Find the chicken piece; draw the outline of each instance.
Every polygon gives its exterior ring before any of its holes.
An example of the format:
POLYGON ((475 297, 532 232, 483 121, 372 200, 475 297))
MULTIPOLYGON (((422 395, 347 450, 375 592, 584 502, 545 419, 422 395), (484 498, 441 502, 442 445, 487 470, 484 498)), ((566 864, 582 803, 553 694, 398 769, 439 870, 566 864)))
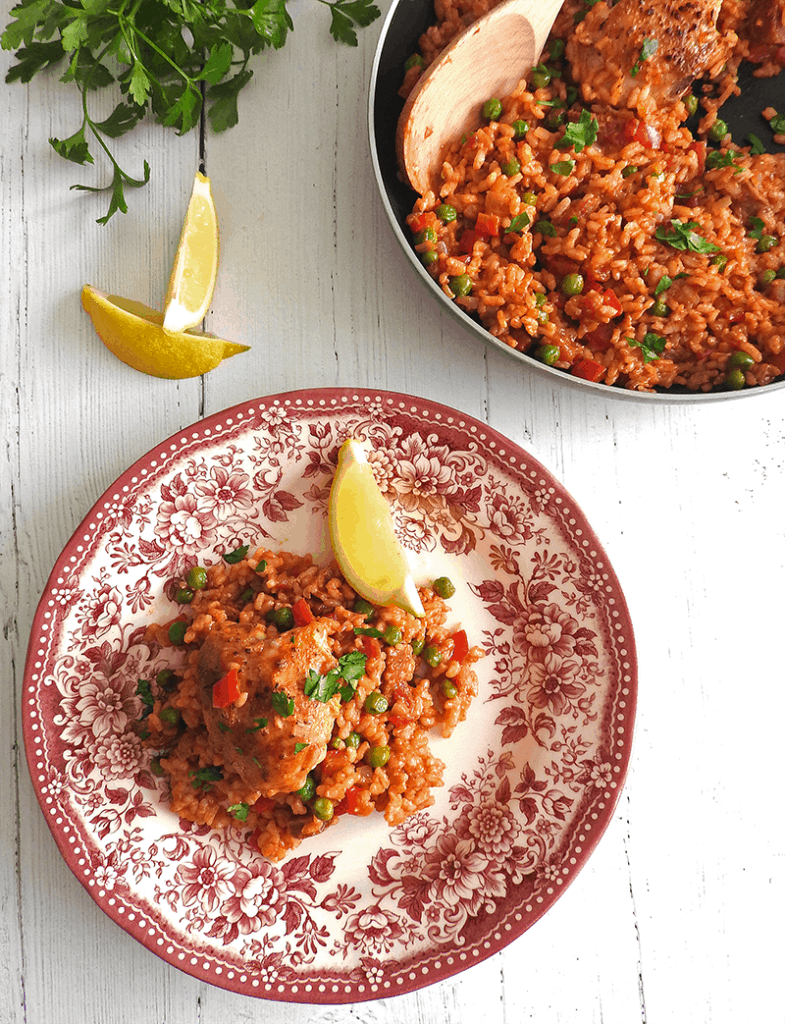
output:
POLYGON ((755 59, 756 50, 785 44, 785 0, 753 0, 750 6, 749 14, 744 27, 744 36, 749 42, 751 51, 750 55, 751 59, 755 59))
POLYGON ((296 791, 304 785, 308 772, 324 759, 340 704, 340 697, 336 695, 325 703, 304 696, 304 683, 309 669, 323 675, 337 665, 329 646, 328 636, 341 626, 330 619, 317 619, 310 624, 294 629, 268 640, 258 628, 230 622, 210 633, 199 651, 198 669, 204 718, 216 763, 230 764, 248 788, 258 790, 265 798, 296 791), (212 686, 232 669, 237 670, 240 696, 236 702, 224 708, 213 708, 212 686))
POLYGON ((722 0, 621 0, 613 8, 604 2, 597 3, 578 26, 568 42, 566 51, 574 78, 580 83, 584 99, 589 102, 598 100, 614 107, 630 107, 644 117, 671 106, 680 98, 695 79, 719 70, 727 58, 727 46, 715 28, 722 0))

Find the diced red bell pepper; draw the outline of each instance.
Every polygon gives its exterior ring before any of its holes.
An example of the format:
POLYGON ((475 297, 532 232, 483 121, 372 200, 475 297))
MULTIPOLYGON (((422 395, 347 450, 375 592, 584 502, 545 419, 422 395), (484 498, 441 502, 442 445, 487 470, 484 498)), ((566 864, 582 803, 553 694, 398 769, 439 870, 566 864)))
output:
POLYGON ((581 342, 595 351, 605 351, 610 345, 614 329, 611 324, 600 324, 596 329, 583 336, 581 342))
POLYGON ((452 660, 462 662, 468 654, 469 650, 468 639, 465 630, 462 629, 455 632, 452 637, 453 643, 453 647, 452 660))
POLYGON ((499 235, 500 219, 497 215, 484 212, 479 212, 475 225, 475 229, 478 235, 486 239, 499 235))
POLYGON ((693 141, 688 147, 688 151, 693 151, 696 153, 698 160, 698 167, 699 173, 703 173, 705 169, 707 148, 707 145, 705 141, 693 141))
POLYGON ((612 307, 615 311, 615 315, 620 315, 623 311, 620 303, 615 293, 612 289, 608 288, 603 291, 602 296, 603 302, 604 304, 612 307))
POLYGON ((601 364, 589 359, 581 358, 572 366, 572 374, 580 378, 593 382, 597 382, 605 371, 605 367, 601 364))
POLYGON ((254 811, 260 814, 266 814, 274 808, 276 802, 271 798, 262 796, 258 798, 253 807, 254 811))
POLYGON ((304 626, 314 621, 314 616, 310 608, 304 598, 299 598, 292 607, 295 625, 298 626, 304 626))
POLYGON ((419 214, 413 215, 409 222, 409 226, 413 233, 417 233, 421 231, 426 227, 434 225, 437 219, 435 213, 426 211, 419 214))
POLYGON ((363 652, 368 659, 372 660, 379 657, 381 652, 381 646, 377 638, 365 636, 361 636, 360 641, 363 652))
POLYGON ((625 139, 629 142, 637 141, 648 149, 656 148, 661 143, 661 136, 658 130, 642 121, 633 118, 626 121, 624 127, 624 133, 625 139))
POLYGON ((364 792, 361 787, 354 786, 347 791, 344 797, 335 808, 335 814, 346 813, 357 816, 366 816, 372 812, 373 808, 362 803, 362 793, 364 792))
POLYGON ((228 673, 214 684, 212 694, 212 702, 214 708, 224 708, 234 703, 240 696, 238 673, 236 669, 231 669, 228 673))
POLYGON ((474 243, 481 237, 475 229, 467 229, 462 235, 459 244, 459 248, 461 252, 468 255, 472 254, 474 243))

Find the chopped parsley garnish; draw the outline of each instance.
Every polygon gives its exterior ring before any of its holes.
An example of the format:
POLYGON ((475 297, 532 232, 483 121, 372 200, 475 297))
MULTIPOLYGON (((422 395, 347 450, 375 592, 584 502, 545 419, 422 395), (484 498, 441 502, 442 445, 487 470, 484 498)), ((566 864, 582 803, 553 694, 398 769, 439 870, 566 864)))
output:
POLYGON ((281 691, 276 691, 272 694, 271 701, 273 709, 282 717, 287 717, 293 714, 294 708, 294 701, 289 695, 281 691))
POLYGON ((218 766, 206 766, 189 772, 189 776, 194 780, 193 783, 194 788, 203 788, 209 791, 212 783, 223 778, 223 772, 218 766))
POLYGON ((762 237, 765 225, 761 219, 756 217, 751 217, 750 221, 753 227, 748 233, 748 237, 759 239, 762 237))
POLYGON ((251 733, 255 732, 267 726, 268 722, 268 718, 255 718, 254 721, 254 726, 246 729, 246 732, 251 733))
POLYGON ((237 820, 246 821, 250 808, 248 804, 244 802, 240 802, 229 806, 227 809, 229 813, 233 815, 237 820))
POLYGON ((596 141, 598 132, 598 120, 585 108, 581 113, 579 120, 575 122, 568 122, 565 127, 565 133, 563 137, 557 144, 557 148, 574 148, 575 153, 580 153, 583 149, 596 141))
POLYGON ((759 155, 765 153, 766 150, 762 142, 758 136, 750 132, 747 137, 751 144, 750 153, 753 155, 759 155))
POLYGON ((769 122, 770 127, 775 134, 785 134, 785 115, 777 113, 769 122))
POLYGON ((137 684, 136 695, 140 697, 143 705, 143 710, 139 720, 146 718, 152 711, 154 703, 154 699, 152 694, 150 681, 145 679, 139 679, 137 684))
POLYGON ((301 742, 297 742, 294 749, 296 754, 300 752, 309 746, 309 743, 301 742))
POLYGON ((678 250, 683 251, 689 250, 704 254, 713 253, 719 251, 719 246, 715 245, 696 233, 694 229, 700 226, 694 221, 685 222, 679 219, 672 219, 669 227, 661 226, 656 229, 655 236, 658 240, 678 250))
POLYGON ((734 173, 738 174, 742 172, 743 168, 737 166, 736 161, 738 154, 736 151, 728 150, 724 152, 717 150, 713 150, 707 154, 706 163, 707 168, 714 169, 725 167, 735 167, 734 173))
POLYGON ((654 292, 654 296, 657 297, 673 285, 673 279, 666 274, 664 274, 661 278, 656 287, 654 292))
POLYGON ((242 560, 247 554, 249 549, 249 545, 242 545, 223 556, 224 560, 225 561, 230 564, 235 564, 242 560))
POLYGON ((314 670, 308 670, 304 686, 304 694, 310 699, 326 704, 336 693, 340 694, 343 701, 350 700, 357 688, 351 684, 364 675, 367 656, 359 651, 353 651, 344 655, 339 659, 337 667, 322 675, 314 670))
POLYGON ((225 733, 229 731, 229 727, 224 721, 218 721, 218 727, 221 732, 225 733))
POLYGON ((362 635, 374 638, 380 638, 384 635, 381 631, 373 627, 355 627, 354 630, 355 635, 362 635))
POLYGON ((531 219, 528 213, 524 212, 514 217, 511 222, 508 231, 513 232, 519 232, 531 223, 531 219))
POLYGON ((642 63, 651 57, 657 51, 659 44, 658 39, 650 39, 644 38, 639 58, 633 66, 630 73, 632 77, 636 77, 642 67, 642 63))
POLYGON ((548 237, 555 237, 556 233, 556 229, 550 221, 543 219, 541 219, 534 224, 534 230, 539 233, 548 237))
POLYGON ((651 332, 645 334, 643 341, 639 341, 632 337, 625 338, 631 346, 640 348, 645 363, 648 363, 660 357, 666 345, 666 338, 655 333, 651 332))
POLYGON ((574 226, 578 224, 580 219, 576 216, 578 215, 574 215, 572 216, 571 216, 568 222, 569 225, 574 226))
POLYGON ((263 559, 256 564, 254 572, 261 573, 265 571, 267 567, 267 562, 263 559))
POLYGON ((569 176, 572 172, 575 166, 575 161, 569 160, 565 160, 550 165, 549 169, 553 172, 562 176, 569 176))

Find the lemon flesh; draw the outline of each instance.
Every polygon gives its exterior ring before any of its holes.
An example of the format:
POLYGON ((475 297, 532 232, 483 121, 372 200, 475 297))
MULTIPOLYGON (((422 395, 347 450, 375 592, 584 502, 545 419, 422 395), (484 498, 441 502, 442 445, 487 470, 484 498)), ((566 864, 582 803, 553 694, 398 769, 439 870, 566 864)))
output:
POLYGON ((220 364, 222 360, 240 352, 247 351, 249 346, 229 342, 201 332, 168 332, 163 327, 164 314, 141 303, 101 292, 88 284, 82 290, 82 305, 90 316, 96 331, 107 348, 122 361, 135 369, 150 375, 170 379, 180 379, 202 375, 220 364))
POLYGON ((377 605, 395 605, 420 618, 426 613, 410 572, 406 555, 395 533, 390 506, 377 485, 361 444, 355 439, 349 439, 340 449, 337 468, 330 492, 328 518, 330 536, 336 560, 346 580, 360 596, 377 605))
POLYGON ((204 319, 212 298, 217 274, 219 246, 217 217, 208 177, 197 172, 183 226, 164 303, 165 312, 163 324, 166 331, 182 332, 197 325, 204 319))

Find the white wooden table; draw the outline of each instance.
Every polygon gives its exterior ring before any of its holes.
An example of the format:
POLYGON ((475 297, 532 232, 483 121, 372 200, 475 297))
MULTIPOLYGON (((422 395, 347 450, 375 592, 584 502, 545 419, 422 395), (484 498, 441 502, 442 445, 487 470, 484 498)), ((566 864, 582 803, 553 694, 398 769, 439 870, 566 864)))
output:
POLYGON ((53 79, 0 89, 3 262, 0 297, 0 588, 2 595, 0 766, 0 1023, 5 1024, 238 1024, 242 1021, 437 1024, 779 1024, 785 1019, 784 842, 785 402, 782 392, 703 406, 643 404, 581 393, 540 379, 464 332, 413 280, 375 192, 365 127, 367 87, 381 20, 362 32, 357 50, 337 46, 326 34, 326 15, 315 5, 294 5, 295 30, 285 48, 257 61, 252 85, 241 95, 239 128, 207 139, 207 161, 221 221, 222 265, 207 328, 254 347, 203 378, 173 383, 136 374, 103 349, 78 301, 83 282, 157 305, 165 286, 198 156, 197 133, 181 138, 152 124, 139 128, 118 147, 131 174, 150 159, 152 184, 129 195, 130 213, 99 227, 103 201, 67 189, 99 172, 64 163, 46 143, 77 125, 78 99, 53 79), (61 859, 36 801, 22 749, 20 699, 25 651, 36 604, 57 556, 93 502, 127 466, 167 436, 207 414, 261 395, 324 385, 379 387, 438 400, 491 424, 542 461, 574 495, 603 541, 627 596, 638 640, 640 696, 632 767, 613 822, 583 872, 541 922, 501 952, 456 978, 391 1000, 333 1008, 264 1002, 210 987, 160 961, 101 913, 61 859))

